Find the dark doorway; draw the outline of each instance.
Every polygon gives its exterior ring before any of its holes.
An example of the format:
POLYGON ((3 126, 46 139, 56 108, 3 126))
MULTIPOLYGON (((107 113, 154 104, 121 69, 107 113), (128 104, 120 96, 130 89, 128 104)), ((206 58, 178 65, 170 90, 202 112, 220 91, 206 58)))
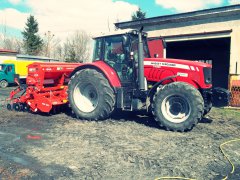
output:
POLYGON ((172 42, 168 42, 167 45, 167 57, 170 58, 182 59, 191 60, 204 61, 208 63, 212 63, 213 67, 212 75, 213 77, 213 86, 216 87, 228 88, 228 80, 230 61, 230 42, 231 42, 230 38, 220 38, 216 39, 196 40, 190 41, 172 42))

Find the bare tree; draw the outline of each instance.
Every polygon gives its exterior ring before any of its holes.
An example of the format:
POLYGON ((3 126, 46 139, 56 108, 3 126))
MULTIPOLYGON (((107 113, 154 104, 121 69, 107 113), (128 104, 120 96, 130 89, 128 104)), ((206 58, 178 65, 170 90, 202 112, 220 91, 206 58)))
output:
POLYGON ((50 31, 49 31, 45 33, 43 39, 43 48, 41 54, 42 55, 47 57, 56 58, 55 55, 56 57, 56 52, 60 44, 60 39, 56 38, 56 36, 50 31))
POLYGON ((64 61, 64 52, 63 48, 60 44, 56 46, 53 50, 53 58, 56 59, 61 60, 59 61, 64 61))
POLYGON ((5 49, 17 51, 17 52, 22 53, 23 51, 23 44, 22 39, 16 37, 10 36, 9 36, 7 32, 8 28, 6 24, 6 20, 5 22, 2 29, 2 33, 0 33, 0 48, 4 48, 5 49))
POLYGON ((22 40, 14 37, 3 36, 5 37, 2 37, 0 39, 1 44, 0 42, 0 47, 6 49, 16 51, 20 53, 24 52, 23 51, 23 44, 22 40), (4 38, 4 40, 2 39, 4 38))
POLYGON ((89 35, 84 31, 76 31, 73 35, 68 38, 67 39, 63 46, 64 56, 65 61, 70 62, 85 62, 89 61, 90 55, 90 45, 91 39, 89 35))

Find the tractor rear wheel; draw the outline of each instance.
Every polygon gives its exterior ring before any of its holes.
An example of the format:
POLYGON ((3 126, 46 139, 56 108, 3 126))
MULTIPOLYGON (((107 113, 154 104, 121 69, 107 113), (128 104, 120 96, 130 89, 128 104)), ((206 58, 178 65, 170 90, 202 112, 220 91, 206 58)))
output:
POLYGON ((115 103, 115 96, 114 92, 107 79, 103 75, 103 74, 98 71, 94 69, 84 69, 77 72, 71 79, 69 83, 68 90, 68 97, 70 105, 75 115, 79 118, 87 120, 100 120, 105 119, 110 116, 114 109, 115 103))
POLYGON ((157 91, 153 99, 152 108, 153 114, 155 119, 159 124, 162 128, 163 127, 168 130, 175 131, 183 132, 191 129, 201 120, 204 109, 204 102, 202 97, 199 91, 192 86, 188 84, 181 82, 175 82, 166 85, 162 87, 159 91, 157 91))

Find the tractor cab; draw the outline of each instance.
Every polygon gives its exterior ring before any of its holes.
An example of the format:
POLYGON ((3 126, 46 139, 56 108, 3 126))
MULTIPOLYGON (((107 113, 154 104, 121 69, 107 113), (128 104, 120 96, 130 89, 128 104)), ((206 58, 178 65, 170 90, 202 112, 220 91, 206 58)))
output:
MULTIPOLYGON (((95 38, 95 45, 94 52, 93 61, 97 61, 102 60, 114 69, 118 75, 119 78, 122 84, 123 85, 127 83, 132 83, 136 84, 139 54, 139 36, 138 31, 132 31, 125 34, 120 34, 107 36, 103 36, 95 38)), ((143 51, 144 58, 146 58, 150 57, 150 56, 147 44, 147 35, 144 33, 142 33, 143 45, 144 53, 143 51)))

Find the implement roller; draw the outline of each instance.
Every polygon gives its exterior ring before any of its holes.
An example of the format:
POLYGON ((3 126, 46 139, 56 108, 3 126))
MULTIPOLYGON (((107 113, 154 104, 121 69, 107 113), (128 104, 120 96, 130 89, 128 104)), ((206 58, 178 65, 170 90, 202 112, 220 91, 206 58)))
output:
POLYGON ((11 103, 6 106, 9 110, 13 109, 17 111, 22 111, 41 112, 48 113, 52 110, 56 109, 60 107, 68 102, 67 97, 67 93, 69 77, 70 73, 77 67, 81 64, 78 63, 74 64, 75 63, 34 63, 28 66, 28 74, 26 82, 26 85, 20 85, 17 77, 15 77, 16 84, 18 82, 18 87, 10 93, 10 97, 9 99, 11 103))

